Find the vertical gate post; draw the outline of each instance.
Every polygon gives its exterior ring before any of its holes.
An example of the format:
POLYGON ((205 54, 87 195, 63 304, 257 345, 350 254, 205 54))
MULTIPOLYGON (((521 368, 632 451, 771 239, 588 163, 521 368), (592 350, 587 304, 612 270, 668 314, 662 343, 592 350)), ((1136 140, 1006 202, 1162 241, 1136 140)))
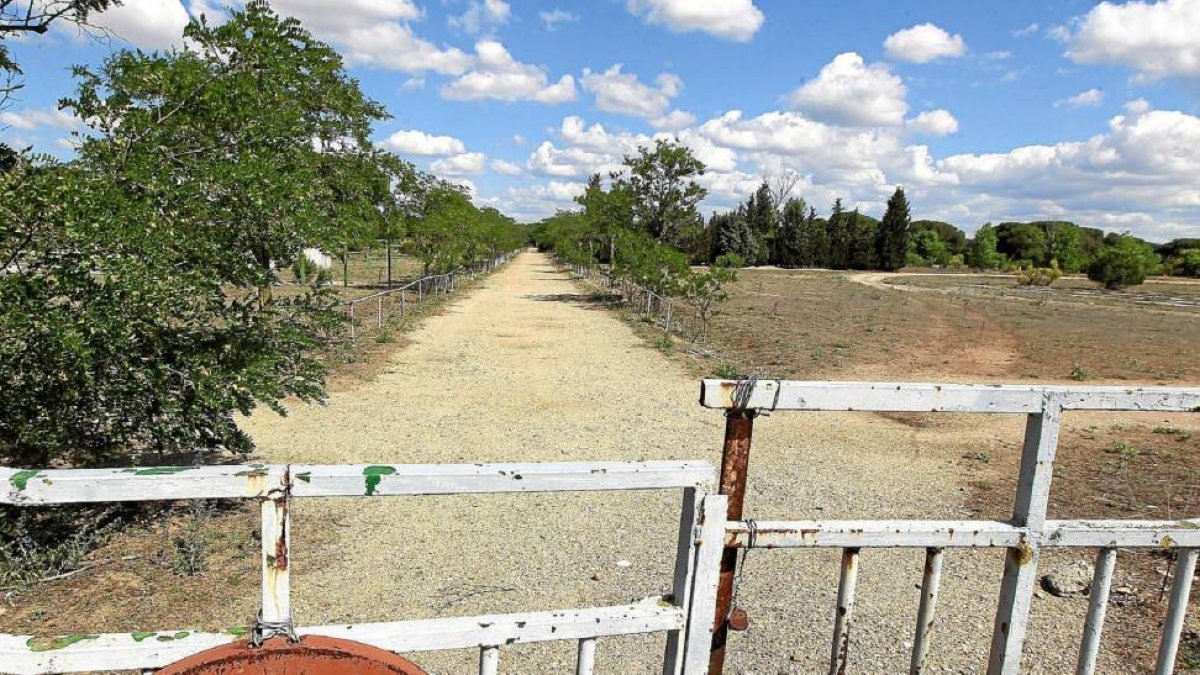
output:
POLYGON ((269 491, 261 504, 262 530, 261 542, 262 572, 261 607, 260 621, 269 624, 291 624, 290 587, 290 489, 290 471, 284 471, 280 486, 269 491))
POLYGON ((1007 550, 999 602, 995 619, 987 675, 1018 675, 1037 576, 1040 541, 1046 516, 1062 414, 1062 403, 1048 394, 1039 413, 1028 415, 1012 522, 1014 526, 1027 528, 1029 535, 1017 545, 1007 550))
MULTIPOLYGON (((719 484, 719 494, 728 496, 727 521, 742 520, 753 426, 757 411, 741 407, 729 409, 726 413, 726 424, 719 484)), ((737 548, 725 548, 722 553, 709 665, 709 675, 722 675, 724 666, 725 654, 737 560, 737 548)))

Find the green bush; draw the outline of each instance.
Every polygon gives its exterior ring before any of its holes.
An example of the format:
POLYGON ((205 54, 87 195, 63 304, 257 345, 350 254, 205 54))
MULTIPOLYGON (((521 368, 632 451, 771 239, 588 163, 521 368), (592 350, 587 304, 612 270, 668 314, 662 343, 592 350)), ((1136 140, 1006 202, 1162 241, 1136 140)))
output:
POLYGON ((1026 269, 1021 269, 1017 271, 1016 276, 1018 285, 1027 286, 1041 286, 1046 287, 1050 286, 1063 275, 1056 261, 1052 260, 1050 267, 1030 267, 1026 269))
POLYGON ((1160 261, 1152 246, 1145 242, 1127 235, 1120 235, 1101 252, 1087 269, 1088 279, 1104 284, 1106 288, 1115 289, 1142 284, 1148 275, 1156 272, 1160 267, 1160 261))

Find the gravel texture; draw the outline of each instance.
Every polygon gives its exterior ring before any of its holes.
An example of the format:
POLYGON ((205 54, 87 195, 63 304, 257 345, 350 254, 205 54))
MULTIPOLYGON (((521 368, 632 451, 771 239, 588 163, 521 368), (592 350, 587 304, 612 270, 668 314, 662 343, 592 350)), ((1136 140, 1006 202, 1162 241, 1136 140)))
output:
MULTIPOLYGON (((718 460, 724 419, 696 404, 699 384, 676 363, 645 344, 610 312, 588 304, 581 290, 543 256, 529 251, 417 330, 376 379, 332 396, 328 406, 299 408, 286 419, 262 413, 244 423, 271 462, 387 463, 682 459, 718 460)), ((359 622, 616 604, 669 590, 679 500, 675 492, 482 496, 302 501, 294 508, 293 588, 298 623, 359 622)), ((834 518, 974 517, 964 506, 958 458, 972 448, 995 447, 996 438, 1020 439, 1020 420, 958 416, 949 435, 945 426, 922 428, 872 414, 775 414, 757 421, 746 513, 759 519, 834 518)), ((825 673, 838 571, 838 552, 757 551, 750 553, 738 601, 751 615, 751 629, 732 637, 727 673, 825 673)), ((923 552, 864 551, 848 673, 906 673, 919 592, 923 552)), ((999 550, 947 554, 930 673, 979 673, 985 664, 1003 556, 999 550)), ((1037 598, 1025 673, 1071 673, 1087 598, 1037 598)), ((649 636, 600 640, 596 668, 601 673, 658 673, 664 639, 649 636)), ((502 651, 502 673, 573 673, 574 643, 512 646, 502 651)), ((417 654, 413 659, 435 673, 474 673, 477 652, 417 654)), ((1132 672, 1106 655, 1100 673, 1132 672)))

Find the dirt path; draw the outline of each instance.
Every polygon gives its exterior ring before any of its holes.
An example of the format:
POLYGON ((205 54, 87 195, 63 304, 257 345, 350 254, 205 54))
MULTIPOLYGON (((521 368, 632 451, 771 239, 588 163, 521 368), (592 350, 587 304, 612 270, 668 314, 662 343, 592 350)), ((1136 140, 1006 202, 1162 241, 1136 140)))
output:
MULTIPOLYGON (((327 407, 299 409, 287 418, 259 414, 245 424, 271 462, 372 463, 675 459, 717 460, 723 418, 696 405, 697 382, 606 311, 589 305, 579 289, 540 254, 526 253, 416 332, 377 379, 333 396, 327 407)), ((572 607, 627 601, 669 589, 679 495, 651 493, 305 501, 295 508, 294 588, 298 621, 303 624, 381 620, 572 607)), ((985 426, 970 415, 956 422, 951 441, 941 428, 906 425, 874 415, 777 415, 759 421, 747 509, 756 518, 969 517, 957 487, 960 456, 970 448, 1009 453, 999 442, 1019 439, 1018 420, 985 426)), ((836 552, 752 552, 740 598, 750 612, 754 627, 732 640, 729 673, 824 672, 838 569, 836 552)), ((905 671, 918 596, 922 553, 874 551, 864 555, 851 673, 905 671)), ((979 672, 986 655, 1002 557, 998 551, 948 555, 932 672, 979 672)), ((1070 669, 1086 601, 1039 601, 1031 650, 1039 664, 1027 672, 1061 673, 1070 669)), ((610 638, 599 643, 598 671, 608 673, 658 673, 662 638, 610 638)), ((508 647, 502 654, 502 673, 569 672, 574 660, 573 644, 508 647)), ((457 652, 415 656, 433 673, 472 673, 478 654, 457 652)))

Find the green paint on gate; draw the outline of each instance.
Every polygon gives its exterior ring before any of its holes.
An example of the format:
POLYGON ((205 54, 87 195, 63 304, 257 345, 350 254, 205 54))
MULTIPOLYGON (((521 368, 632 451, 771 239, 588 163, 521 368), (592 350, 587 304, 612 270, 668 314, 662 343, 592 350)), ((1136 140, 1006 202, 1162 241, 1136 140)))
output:
POLYGON ((296 477, 300 480, 306 483, 311 483, 311 472, 302 472, 298 473, 296 477))
POLYGON ((74 634, 47 639, 34 637, 27 640, 26 645, 32 652, 42 652, 62 649, 80 642, 97 639, 100 635, 90 634, 74 634))
POLYGON ((195 466, 164 466, 162 467, 150 467, 138 469, 124 469, 123 473, 131 473, 138 476, 146 476, 169 475, 195 469, 195 466))
POLYGON ((363 471, 365 477, 366 491, 366 495, 370 496, 374 495, 383 475, 393 475, 397 472, 393 466, 367 466, 363 471))
POLYGON ((39 471, 33 470, 24 470, 17 472, 10 477, 9 482, 15 489, 20 490, 26 489, 28 481, 35 477, 39 471))
POLYGON ((235 636, 240 638, 248 635, 248 630, 243 627, 230 627, 225 629, 225 633, 235 636))
POLYGON ((156 636, 158 634, 155 632, 136 631, 130 634, 134 641, 139 643, 148 638, 156 636))

